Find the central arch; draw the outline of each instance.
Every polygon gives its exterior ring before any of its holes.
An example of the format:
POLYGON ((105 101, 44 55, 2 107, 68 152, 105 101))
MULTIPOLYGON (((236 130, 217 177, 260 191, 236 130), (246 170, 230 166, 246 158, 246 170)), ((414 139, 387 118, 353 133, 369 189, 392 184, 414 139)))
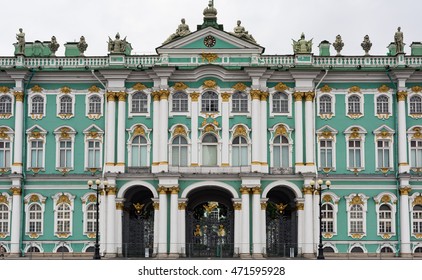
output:
POLYGON ((212 185, 192 188, 186 192, 188 200, 186 211, 186 253, 187 257, 233 257, 234 251, 234 223, 233 194, 230 188, 212 185))

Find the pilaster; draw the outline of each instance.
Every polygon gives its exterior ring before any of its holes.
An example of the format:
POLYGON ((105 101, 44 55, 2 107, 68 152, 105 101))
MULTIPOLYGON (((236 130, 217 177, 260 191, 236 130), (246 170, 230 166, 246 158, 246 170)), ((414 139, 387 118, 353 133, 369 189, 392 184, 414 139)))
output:
POLYGON ((229 103, 231 95, 230 93, 223 93, 221 94, 222 98, 222 162, 221 166, 229 166, 229 128, 230 130, 229 123, 229 103))
POLYGON ((126 117, 126 102, 127 92, 121 91, 116 94, 118 101, 118 113, 117 136, 117 157, 116 172, 121 172, 121 173, 125 172, 125 147, 126 149, 125 137, 126 133, 125 129, 126 123, 125 125, 126 117))
POLYGON ((310 184, 311 178, 305 178, 303 190, 304 198, 304 236, 303 253, 305 257, 313 257, 314 255, 313 244, 314 246, 313 233, 313 188, 310 184))
POLYGON ((267 111, 267 104, 268 92, 262 91, 261 90, 260 101, 260 135, 259 133, 260 140, 259 140, 261 144, 260 146, 261 166, 261 172, 264 173, 268 173, 269 171, 268 158, 268 148, 269 144, 268 139, 268 131, 267 122, 268 118, 267 111))
MULTIPOLYGON (((153 143, 160 143, 159 137, 160 133, 160 91, 155 91, 151 93, 153 100, 153 143)), ((153 154, 152 158, 153 158, 152 166, 151 171, 152 169, 152 173, 158 173, 159 171, 159 161, 160 163, 159 154, 159 145, 157 144, 153 144, 152 146, 153 154)))
POLYGON ((198 116, 199 112, 198 105, 198 99, 200 94, 196 92, 194 92, 190 94, 191 102, 191 143, 192 147, 191 152, 191 166, 198 166, 199 164, 198 147, 198 116))
POLYGON ((299 173, 304 171, 305 170, 305 166, 303 160, 303 122, 302 115, 303 117, 302 110, 302 99, 305 93, 301 92, 295 92, 293 96, 294 96, 295 103, 295 132, 294 130, 295 138, 295 173, 299 173))
POLYGON ((260 102, 261 90, 254 89, 250 91, 252 103, 252 113, 251 111, 252 119, 252 151, 251 172, 261 172, 260 139, 261 128, 260 127, 260 102))
POLYGON ((407 257, 411 256, 410 229, 411 228, 410 223, 410 218, 409 195, 410 191, 411 193, 411 188, 409 184, 409 178, 408 177, 404 178, 400 178, 400 246, 401 248, 400 253, 402 257, 407 257))
POLYGON ((168 172, 168 99, 170 92, 167 90, 160 90, 160 108, 159 125, 160 123, 159 130, 159 160, 159 165, 158 172, 168 172))
POLYGON ((22 209, 22 194, 21 181, 22 175, 17 175, 13 174, 9 176, 12 180, 12 185, 10 190, 12 194, 12 204, 11 227, 11 239, 10 252, 12 256, 20 256, 20 238, 22 229, 21 225, 22 209))

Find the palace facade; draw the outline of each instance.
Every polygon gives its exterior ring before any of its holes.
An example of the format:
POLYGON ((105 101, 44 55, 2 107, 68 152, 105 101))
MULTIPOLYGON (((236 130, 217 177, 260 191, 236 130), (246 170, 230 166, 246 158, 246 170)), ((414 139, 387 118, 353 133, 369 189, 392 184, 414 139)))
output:
MULTIPOLYGON (((306 41, 304 34, 294 45, 294 55, 264 55, 264 50, 239 22, 232 33, 217 22, 215 6, 211 3, 204 11, 204 22, 191 32, 184 19, 178 29, 157 50, 157 55, 131 55, 131 44, 117 36, 109 42, 109 55, 101 57, 84 57, 85 37, 78 43, 65 43, 65 56, 55 56, 57 42, 25 42, 23 31, 19 35, 14 56, 0 58, 0 247, 11 256, 69 254, 76 256, 93 255, 96 233, 96 203, 99 199, 99 232, 101 254, 110 257, 315 257, 321 226, 324 250, 327 256, 340 257, 345 255, 414 257, 422 254, 422 46, 418 41, 411 44, 411 54, 396 52, 398 43, 391 43, 387 56, 341 56, 342 40, 338 37, 334 45, 338 55, 330 55, 330 42, 324 41, 318 46, 319 55, 312 53, 312 41, 306 41), (320 195, 322 200, 322 224, 318 223, 320 195), (88 185, 89 180, 94 187, 100 188, 99 197, 88 185)), ((362 46, 367 55, 369 45, 365 40, 362 46)))

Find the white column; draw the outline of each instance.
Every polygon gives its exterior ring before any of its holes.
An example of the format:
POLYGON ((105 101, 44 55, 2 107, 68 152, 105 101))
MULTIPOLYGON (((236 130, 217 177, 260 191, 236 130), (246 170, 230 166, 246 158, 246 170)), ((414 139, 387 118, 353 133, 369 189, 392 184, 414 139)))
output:
POLYGON ((242 207, 241 200, 239 199, 233 199, 234 217, 234 246, 235 254, 239 254, 241 250, 242 244, 242 233, 241 235, 242 227, 242 207))
POLYGON ((261 90, 252 90, 250 91, 252 102, 252 113, 251 111, 252 119, 252 159, 251 166, 252 172, 261 172, 260 141, 260 132, 261 134, 260 125, 260 100, 261 90))
POLYGON ((105 190, 101 190, 100 193, 99 215, 99 233, 100 253, 103 254, 105 250, 106 252, 107 236, 107 226, 106 228, 107 222, 107 198, 105 190))
POLYGON ((14 145, 14 155, 12 169, 12 174, 16 173, 21 175, 22 171, 22 159, 23 137, 23 99, 24 95, 22 91, 15 91, 14 94, 16 103, 15 112, 15 122, 14 145))
POLYGON ((153 244, 154 248, 153 249, 153 253, 156 254, 158 253, 159 235, 159 214, 160 216, 159 207, 159 199, 157 198, 153 198, 154 216, 154 239, 153 244))
POLYGON ((115 115, 116 111, 115 104, 116 93, 114 92, 108 92, 107 95, 107 112, 106 141, 106 170, 108 166, 109 167, 114 166, 115 160, 115 115))
POLYGON ((397 93, 398 99, 398 111, 397 109, 398 117, 398 141, 399 173, 411 172, 409 166, 407 154, 406 127, 406 103, 407 91, 402 91, 397 93))
POLYGON ((118 256, 122 254, 122 250, 123 246, 122 241, 122 230, 123 232, 122 220, 124 204, 124 200, 122 199, 116 199, 116 203, 115 207, 116 211, 115 220, 115 226, 116 246, 116 252, 118 256))
POLYGON ((168 172, 168 97, 170 92, 167 90, 160 90, 160 114, 159 118, 160 122, 159 133, 159 144, 160 142, 159 151, 159 156, 160 160, 159 165, 159 172, 168 172))
POLYGON ((166 188, 162 186, 158 188, 159 196, 159 225, 158 246, 158 254, 167 254, 167 196, 166 192, 167 190, 166 188))
POLYGON ((159 172, 158 168, 160 159, 159 158, 159 147, 160 139, 159 141, 160 125, 160 93, 161 92, 157 91, 152 93, 153 99, 153 141, 152 149, 153 154, 152 171, 152 173, 157 173, 159 172))
POLYGON ((409 193, 411 190, 411 188, 407 186, 402 186, 400 189, 400 195, 401 193, 400 200, 400 235, 401 241, 400 239, 401 254, 411 254, 410 237, 410 218, 409 197, 409 193))
POLYGON ((247 255, 251 254, 250 253, 250 224, 249 220, 250 216, 249 213, 250 209, 249 204, 249 194, 250 188, 245 187, 241 187, 240 192, 241 190, 242 208, 242 230, 242 241, 240 250, 240 254, 247 255))
POLYGON ((260 158, 261 164, 261 172, 264 173, 268 173, 268 144, 267 132, 268 134, 267 126, 267 122, 268 118, 267 113, 267 101, 268 93, 266 92, 261 92, 260 99, 260 138, 259 142, 261 143, 260 146, 261 150, 260 151, 261 160, 260 158))
POLYGON ((310 167, 312 168, 307 170, 311 172, 315 164, 314 159, 314 153, 315 149, 314 144, 315 143, 314 138, 314 133, 313 108, 314 92, 307 92, 305 95, 305 123, 306 157, 306 166, 312 166, 310 167))
POLYGON ((125 139, 126 132, 125 130, 126 110, 126 92, 119 92, 118 95, 118 123, 117 127, 118 131, 117 136, 117 164, 118 169, 120 172, 124 172, 125 168, 125 150, 126 146, 125 139))
POLYGON ((107 193, 107 225, 106 223, 107 233, 106 239, 107 241, 106 250, 106 254, 109 256, 115 256, 116 250, 115 229, 115 222, 116 204, 115 200, 116 196, 116 187, 112 186, 108 188, 107 193))
POLYGON ((298 235, 297 239, 298 245, 298 254, 300 255, 303 253, 304 249, 304 222, 305 224, 304 217, 304 200, 302 199, 296 201, 297 216, 298 218, 298 235))
POLYGON ((253 254, 262 254, 261 237, 261 207, 260 198, 261 188, 258 186, 252 189, 253 192, 252 197, 252 224, 253 246, 253 254))
POLYGON ((261 233, 261 251, 265 256, 266 252, 266 225, 267 227, 266 220, 266 212, 267 202, 268 198, 263 198, 265 199, 261 199, 261 209, 260 213, 261 217, 261 225, 260 229, 261 233))
POLYGON ((319 192, 318 190, 314 190, 313 203, 313 240, 314 242, 313 247, 314 253, 317 253, 318 246, 319 240, 319 231, 320 227, 319 218, 319 192))
POLYGON ((21 228, 21 213, 22 209, 21 200, 21 190, 22 192, 20 185, 18 186, 12 186, 11 191, 13 195, 12 202, 12 206, 11 229, 11 246, 10 248, 11 254, 15 254, 19 255, 20 253, 20 242, 21 230, 25 230, 21 228))
POLYGON ((298 173, 304 165, 303 160, 303 135, 302 114, 302 101, 303 93, 301 92, 297 92, 294 94, 295 102, 295 131, 294 129, 295 137, 295 161, 296 171, 294 172, 298 173))
POLYGON ((179 218, 178 211, 178 198, 179 188, 176 186, 171 188, 170 205, 170 254, 178 254, 178 249, 179 243, 178 245, 179 240, 178 235, 179 232, 178 227, 178 216, 179 218))
POLYGON ((221 166, 229 166, 229 128, 230 130, 229 123, 229 107, 230 93, 222 93, 222 124, 222 162, 221 166))
POLYGON ((198 145, 198 103, 199 93, 194 92, 190 94, 191 100, 191 151, 192 155, 191 160, 191 166, 199 166, 198 145))
POLYGON ((304 240, 303 253, 306 254, 313 254, 313 199, 313 189, 311 186, 307 186, 303 188, 304 194, 305 201, 304 204, 305 224, 304 228, 305 236, 304 240))
POLYGON ((183 199, 178 201, 178 234, 179 252, 183 257, 186 253, 186 205, 187 207, 186 199, 183 199))

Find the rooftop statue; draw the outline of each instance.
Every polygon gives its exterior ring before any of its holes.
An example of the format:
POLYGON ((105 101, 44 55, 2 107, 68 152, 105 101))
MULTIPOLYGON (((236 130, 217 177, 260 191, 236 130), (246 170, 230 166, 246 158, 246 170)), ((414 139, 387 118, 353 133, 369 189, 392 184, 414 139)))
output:
POLYGON ((126 37, 122 40, 120 39, 120 35, 118 32, 115 37, 115 40, 113 40, 109 37, 108 47, 108 51, 111 53, 123 53, 126 51, 126 47, 128 44, 127 40, 126 42, 126 37))
POLYGON ((23 33, 23 29, 21 27, 18 34, 16 34, 17 44, 17 50, 16 54, 24 54, 25 52, 25 33, 23 33))
POLYGON ((314 39, 308 40, 310 41, 305 40, 305 36, 303 32, 301 35, 301 38, 297 41, 293 40, 293 46, 294 54, 308 54, 312 52, 312 40, 314 39))
POLYGON ((191 33, 190 29, 189 31, 189 26, 185 23, 185 19, 183 18, 182 17, 181 22, 176 30, 176 32, 169 36, 169 38, 162 44, 165 44, 178 38, 183 37, 191 33))
POLYGON ((213 0, 210 0, 208 5, 209 6, 204 9, 203 14, 205 18, 215 18, 217 14, 217 11, 215 7, 214 6, 213 0))
POLYGON ((365 35, 363 42, 361 44, 362 47, 365 52, 365 56, 368 56, 369 54, 369 52, 372 46, 372 44, 370 40, 368 35, 365 35))
POLYGON ((401 33, 401 27, 398 27, 397 31, 394 36, 394 40, 396 47, 396 52, 397 54, 405 52, 404 51, 403 33, 402 31, 401 33))
POLYGON ((48 45, 49 48, 51 52, 51 55, 54 56, 60 45, 61 44, 58 44, 55 36, 52 36, 51 41, 48 45))
POLYGON ((335 42, 333 44, 334 49, 337 51, 337 56, 338 56, 342 55, 340 53, 344 45, 343 41, 342 40, 341 35, 337 35, 336 38, 335 42))
POLYGON ((85 55, 84 54, 84 50, 85 52, 86 50, 88 46, 88 45, 85 40, 84 36, 82 36, 81 35, 80 40, 77 45, 79 51, 81 56, 85 55))
POLYGON ((242 39, 244 39, 253 43, 256 43, 256 41, 253 37, 253 36, 248 33, 242 25, 241 27, 241 21, 239 20, 237 21, 237 25, 234 29, 234 33, 233 34, 238 37, 242 39))

